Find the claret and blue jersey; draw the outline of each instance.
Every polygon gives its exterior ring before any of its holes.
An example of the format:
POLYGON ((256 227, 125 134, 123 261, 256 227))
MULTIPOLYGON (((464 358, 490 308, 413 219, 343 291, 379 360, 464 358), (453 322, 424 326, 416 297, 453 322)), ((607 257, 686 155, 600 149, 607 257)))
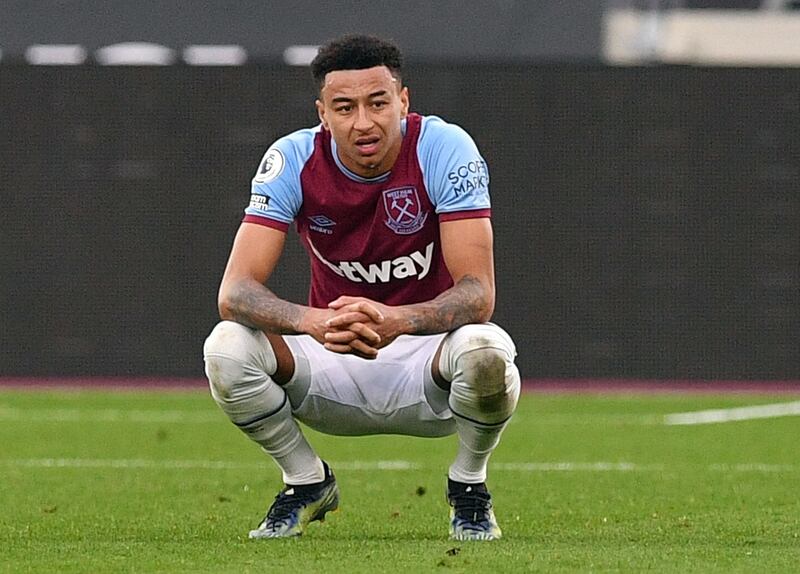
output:
POLYGON ((403 142, 398 158, 390 172, 374 179, 364 179, 352 173, 340 162, 330 133, 321 127, 299 130, 277 140, 267 151, 253 180, 250 204, 245 211, 244 221, 268 226, 284 231, 294 222, 311 261, 310 306, 323 307, 341 295, 362 296, 391 305, 408 304, 432 299, 453 284, 442 255, 438 224, 443 221, 490 216, 487 167, 471 137, 461 128, 437 117, 410 114, 403 122, 403 142))

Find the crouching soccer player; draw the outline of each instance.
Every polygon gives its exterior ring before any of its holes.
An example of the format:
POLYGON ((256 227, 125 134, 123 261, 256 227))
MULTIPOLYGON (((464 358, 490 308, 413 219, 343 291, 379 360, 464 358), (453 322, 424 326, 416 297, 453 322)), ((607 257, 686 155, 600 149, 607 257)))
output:
POLYGON ((300 535, 308 523, 339 507, 339 493, 332 469, 317 455, 300 431, 298 420, 319 431, 336 435, 401 434, 425 437, 458 435, 458 451, 448 473, 447 496, 451 509, 450 536, 460 540, 489 540, 501 537, 486 484, 487 462, 517 404, 520 386, 513 341, 501 328, 489 322, 494 306, 493 245, 487 167, 466 131, 437 117, 409 113, 409 94, 401 79, 402 57, 396 45, 370 36, 344 36, 321 48, 311 67, 320 89, 316 105, 321 124, 280 137, 266 152, 252 182, 251 200, 235 239, 219 293, 220 322, 205 341, 204 356, 212 396, 233 423, 268 453, 281 469, 285 485, 250 538, 274 538, 300 535), (311 283, 308 307, 282 300, 265 287, 280 257, 288 228, 294 222, 311 262, 311 283))

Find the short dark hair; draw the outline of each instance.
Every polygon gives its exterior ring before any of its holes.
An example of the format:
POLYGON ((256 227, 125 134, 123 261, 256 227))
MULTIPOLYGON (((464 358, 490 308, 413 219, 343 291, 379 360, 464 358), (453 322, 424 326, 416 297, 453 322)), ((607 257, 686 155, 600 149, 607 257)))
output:
POLYGON ((401 50, 391 41, 368 35, 346 35, 331 41, 321 47, 311 64, 311 70, 314 79, 322 89, 327 74, 332 71, 366 69, 378 66, 386 66, 395 78, 400 79, 403 62, 401 50))

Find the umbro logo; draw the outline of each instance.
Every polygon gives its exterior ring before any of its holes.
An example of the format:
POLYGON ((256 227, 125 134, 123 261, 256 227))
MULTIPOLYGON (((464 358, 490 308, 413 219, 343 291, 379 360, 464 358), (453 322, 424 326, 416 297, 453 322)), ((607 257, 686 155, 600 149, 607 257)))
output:
POLYGON ((337 224, 325 215, 315 215, 308 218, 311 222, 309 229, 315 231, 329 235, 333 234, 333 230, 331 228, 337 224))
POLYGON ((336 223, 325 215, 318 215, 309 217, 309 220, 315 224, 323 227, 327 227, 335 225, 336 223))

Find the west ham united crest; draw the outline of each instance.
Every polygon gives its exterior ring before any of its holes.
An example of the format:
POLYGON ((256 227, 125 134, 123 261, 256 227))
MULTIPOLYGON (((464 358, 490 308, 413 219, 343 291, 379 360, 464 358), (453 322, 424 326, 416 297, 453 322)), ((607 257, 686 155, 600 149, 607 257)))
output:
POLYGON ((384 223, 397 234, 405 235, 415 233, 422 228, 427 218, 428 212, 423 212, 421 204, 416 188, 412 187, 407 187, 387 190, 383 191, 383 200, 386 213, 388 217, 384 223))

